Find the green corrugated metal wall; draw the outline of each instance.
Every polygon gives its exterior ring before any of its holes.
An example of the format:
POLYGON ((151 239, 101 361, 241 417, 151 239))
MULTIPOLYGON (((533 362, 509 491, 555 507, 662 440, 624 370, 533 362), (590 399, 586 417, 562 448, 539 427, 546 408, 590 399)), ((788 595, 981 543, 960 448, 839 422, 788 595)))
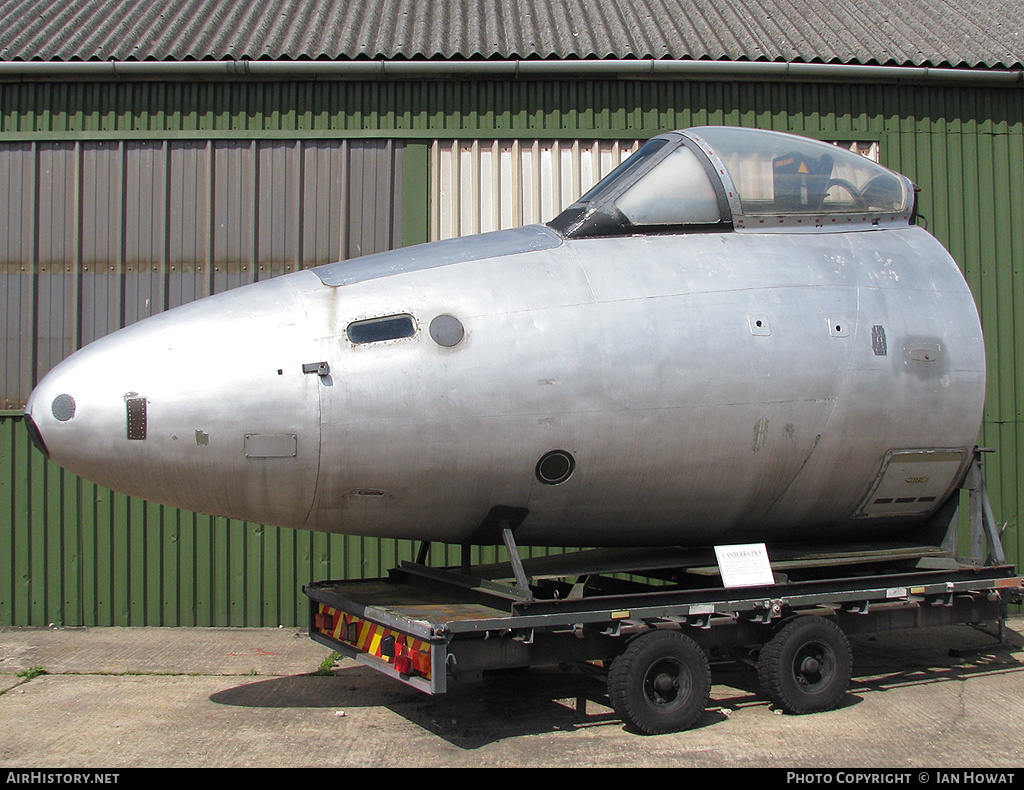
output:
MULTIPOLYGON (((1021 557, 1020 515, 1024 507, 1024 457, 1020 454, 1022 372, 1017 369, 1017 348, 1024 355, 1024 278, 1024 89, 817 84, 591 81, 562 82, 452 82, 213 84, 0 84, 0 141, 48 140, 357 137, 401 138, 406 142, 403 187, 405 244, 427 239, 428 140, 447 137, 637 138, 668 129, 707 124, 756 126, 834 139, 880 141, 882 162, 912 177, 923 189, 920 206, 933 231, 963 266, 979 305, 988 342, 989 392, 982 442, 998 451, 987 458, 986 471, 997 520, 1008 524, 1004 540, 1012 560, 1021 557)), ((49 465, 30 447, 20 419, 8 413, 0 425, 0 625, 269 625, 303 623, 302 583, 315 579, 380 575, 396 561, 413 557, 413 544, 280 530, 193 515, 111 494, 49 465)), ((434 562, 455 562, 454 552, 434 562)))

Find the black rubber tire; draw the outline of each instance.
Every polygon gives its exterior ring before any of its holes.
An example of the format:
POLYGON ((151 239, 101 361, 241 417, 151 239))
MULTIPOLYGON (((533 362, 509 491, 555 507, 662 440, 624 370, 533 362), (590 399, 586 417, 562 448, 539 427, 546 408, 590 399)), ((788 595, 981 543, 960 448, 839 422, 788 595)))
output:
POLYGON ((704 712, 711 688, 710 666, 706 654, 694 640, 676 631, 650 631, 631 640, 624 651, 612 661, 608 675, 609 696, 613 709, 628 724, 645 734, 656 734, 682 730, 692 726, 704 712))
POLYGON ((759 652, 758 677, 762 691, 777 707, 790 714, 803 714, 831 710, 837 707, 848 690, 852 671, 852 653, 849 642, 842 630, 832 621, 819 616, 805 615, 786 620, 759 652))

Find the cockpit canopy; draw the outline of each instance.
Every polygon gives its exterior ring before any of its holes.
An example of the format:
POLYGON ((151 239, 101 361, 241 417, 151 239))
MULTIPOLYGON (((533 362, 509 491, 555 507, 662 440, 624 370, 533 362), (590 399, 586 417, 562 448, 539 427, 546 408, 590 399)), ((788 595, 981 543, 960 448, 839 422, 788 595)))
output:
POLYGON ((914 215, 914 185, 905 177, 851 151, 826 143, 783 133, 732 127, 702 127, 656 136, 549 224, 567 236, 619 235, 646 232, 673 232, 731 227, 737 230, 814 231, 909 224, 914 215))

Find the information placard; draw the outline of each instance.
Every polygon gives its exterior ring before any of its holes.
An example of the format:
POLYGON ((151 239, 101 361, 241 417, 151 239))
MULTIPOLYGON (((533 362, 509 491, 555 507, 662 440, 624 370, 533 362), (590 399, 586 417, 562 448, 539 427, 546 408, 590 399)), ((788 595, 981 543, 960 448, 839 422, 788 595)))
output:
POLYGON ((745 544, 714 546, 724 586, 726 588, 770 585, 774 583, 774 577, 770 564, 765 544, 745 544))

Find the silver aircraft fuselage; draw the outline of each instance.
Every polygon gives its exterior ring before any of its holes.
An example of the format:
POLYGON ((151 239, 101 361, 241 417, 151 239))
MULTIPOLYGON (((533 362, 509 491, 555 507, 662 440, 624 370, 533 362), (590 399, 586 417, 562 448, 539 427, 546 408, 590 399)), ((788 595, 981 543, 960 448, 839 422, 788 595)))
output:
POLYGON ((667 144, 581 201, 564 221, 427 244, 290 274, 203 299, 137 323, 89 345, 54 368, 37 386, 25 409, 37 441, 57 464, 116 491, 187 509, 281 526, 351 534, 451 542, 491 542, 487 522, 496 507, 514 515, 516 541, 522 545, 594 546, 857 540, 897 534, 934 514, 959 484, 977 442, 985 392, 984 347, 975 303, 955 262, 930 234, 913 224, 912 185, 891 173, 882 210, 850 175, 807 182, 802 171, 831 166, 817 143, 750 130, 783 147, 764 154, 760 168, 774 179, 775 206, 742 202, 755 188, 742 179, 743 162, 722 152, 713 128, 666 135, 667 144), (687 168, 697 162, 714 190, 691 222, 658 222, 662 209, 626 195, 667 159, 672 146, 687 147, 687 168), (807 145, 798 183, 783 153, 807 145))

